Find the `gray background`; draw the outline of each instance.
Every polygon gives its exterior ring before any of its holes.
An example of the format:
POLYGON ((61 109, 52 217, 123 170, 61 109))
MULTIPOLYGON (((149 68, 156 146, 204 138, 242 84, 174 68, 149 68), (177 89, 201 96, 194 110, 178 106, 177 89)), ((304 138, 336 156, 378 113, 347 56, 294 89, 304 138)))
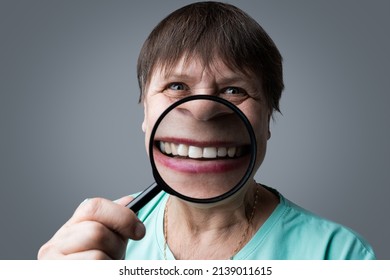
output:
MULTIPOLYGON (((38 249, 71 215, 79 203, 88 197, 101 196, 112 199, 141 190, 152 181, 141 130, 142 107, 137 104, 138 96, 135 68, 138 52, 146 36, 157 23, 171 11, 191 1, 43 1, 0 0, 0 7, 0 243, 0 259, 34 259, 38 249)), ((389 51, 390 1, 287 1, 230 1, 249 13, 266 29, 278 46, 284 57, 286 87, 281 104, 283 115, 277 115, 272 125, 272 136, 265 162, 257 176, 260 181, 276 188, 291 200, 316 213, 350 227, 365 237, 375 248, 378 258, 390 258, 390 228, 388 219, 390 187, 389 77, 389 51)))

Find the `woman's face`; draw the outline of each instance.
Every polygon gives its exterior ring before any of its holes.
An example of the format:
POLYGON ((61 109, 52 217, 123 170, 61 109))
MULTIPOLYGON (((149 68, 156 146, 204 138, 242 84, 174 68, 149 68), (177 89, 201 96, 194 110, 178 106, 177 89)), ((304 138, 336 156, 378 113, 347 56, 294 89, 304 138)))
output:
MULTIPOLYGON (((160 124, 153 140, 153 155, 157 169, 164 180, 175 190, 187 196, 199 198, 208 198, 217 196, 228 191, 237 184, 247 170, 250 156, 247 147, 251 143, 246 129, 241 120, 226 105, 206 100, 196 100, 181 105, 167 115, 160 124)), ((197 59, 186 63, 181 60, 171 71, 165 72, 160 68, 155 69, 145 92, 144 105, 144 119, 142 128, 145 133, 145 143, 148 151, 150 136, 154 125, 161 114, 174 102, 189 95, 215 95, 228 100, 237 106, 248 118, 256 135, 257 147, 257 156, 254 174, 261 164, 265 155, 267 141, 270 137, 269 128, 270 112, 264 99, 261 83, 257 78, 247 76, 240 72, 233 71, 221 61, 216 61, 212 67, 205 67, 197 59)))

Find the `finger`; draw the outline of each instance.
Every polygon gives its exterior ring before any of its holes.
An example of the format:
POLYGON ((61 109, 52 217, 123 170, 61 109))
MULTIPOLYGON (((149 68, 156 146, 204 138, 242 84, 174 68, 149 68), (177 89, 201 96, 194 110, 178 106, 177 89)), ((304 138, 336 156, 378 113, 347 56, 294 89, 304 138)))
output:
POLYGON ((39 249, 37 257, 39 259, 60 259, 67 255, 93 250, 102 251, 112 259, 121 259, 126 251, 127 239, 125 240, 119 235, 113 232, 103 225, 93 221, 85 221, 80 223, 64 226, 58 230, 50 240, 39 249))
MULTIPOLYGON (((121 235, 125 239, 130 238, 136 240, 142 239, 145 234, 145 228, 143 224, 131 210, 119 204, 103 198, 93 198, 81 204, 76 210, 74 214, 68 223, 72 224, 90 220, 90 221, 94 221, 102 224, 121 235)), ((127 201, 123 200, 121 203, 127 201)))
POLYGON ((131 196, 125 196, 123 197, 118 199, 114 201, 116 203, 120 205, 125 206, 131 202, 134 198, 131 196))
POLYGON ((50 241, 41 246, 38 252, 37 257, 38 260, 53 259, 60 259, 62 256, 54 246, 52 246, 52 244, 50 241))
POLYGON ((56 234, 52 241, 53 243, 57 243, 57 247, 61 254, 67 255, 79 252, 94 250, 98 250, 103 252, 113 259, 121 259, 126 251, 127 239, 125 240, 120 236, 98 222, 90 221, 85 221, 73 225, 56 234))
POLYGON ((111 260, 110 256, 109 256, 103 252, 98 250, 91 250, 87 251, 79 252, 71 254, 65 256, 64 259, 71 260, 111 260))

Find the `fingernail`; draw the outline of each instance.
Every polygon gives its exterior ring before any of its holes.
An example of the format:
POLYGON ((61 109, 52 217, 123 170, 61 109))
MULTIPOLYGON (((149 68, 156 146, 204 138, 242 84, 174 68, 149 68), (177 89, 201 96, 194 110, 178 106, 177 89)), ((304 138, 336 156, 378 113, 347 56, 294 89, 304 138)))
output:
POLYGON ((146 232, 146 230, 144 224, 141 222, 136 222, 135 226, 134 227, 134 234, 136 239, 140 239, 143 238, 146 232))
MULTIPOLYGON (((119 204, 121 200, 122 201, 123 201, 125 197, 121 197, 123 198, 119 198, 113 201, 114 203, 119 204)), ((133 197, 130 195, 126 196, 129 197, 133 197)))
POLYGON ((85 200, 80 203, 80 205, 84 204, 85 203, 91 199, 87 198, 85 200))

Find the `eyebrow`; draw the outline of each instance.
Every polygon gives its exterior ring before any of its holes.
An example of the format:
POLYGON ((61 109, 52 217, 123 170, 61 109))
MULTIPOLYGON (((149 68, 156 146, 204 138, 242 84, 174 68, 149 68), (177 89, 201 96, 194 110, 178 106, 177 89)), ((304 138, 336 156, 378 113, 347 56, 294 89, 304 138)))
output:
POLYGON ((186 74, 174 73, 173 71, 169 71, 165 73, 164 72, 164 76, 163 74, 164 79, 181 80, 189 80, 194 79, 194 77, 190 75, 186 74))
MULTIPOLYGON (((229 75, 221 75, 221 76, 217 81, 217 83, 220 83, 225 84, 243 82, 243 81, 247 83, 254 84, 253 79, 249 77, 243 73, 232 73, 229 75)), ((163 74, 164 79, 175 80, 179 80, 188 81, 196 79, 193 75, 189 74, 171 71, 167 72, 163 74)))

